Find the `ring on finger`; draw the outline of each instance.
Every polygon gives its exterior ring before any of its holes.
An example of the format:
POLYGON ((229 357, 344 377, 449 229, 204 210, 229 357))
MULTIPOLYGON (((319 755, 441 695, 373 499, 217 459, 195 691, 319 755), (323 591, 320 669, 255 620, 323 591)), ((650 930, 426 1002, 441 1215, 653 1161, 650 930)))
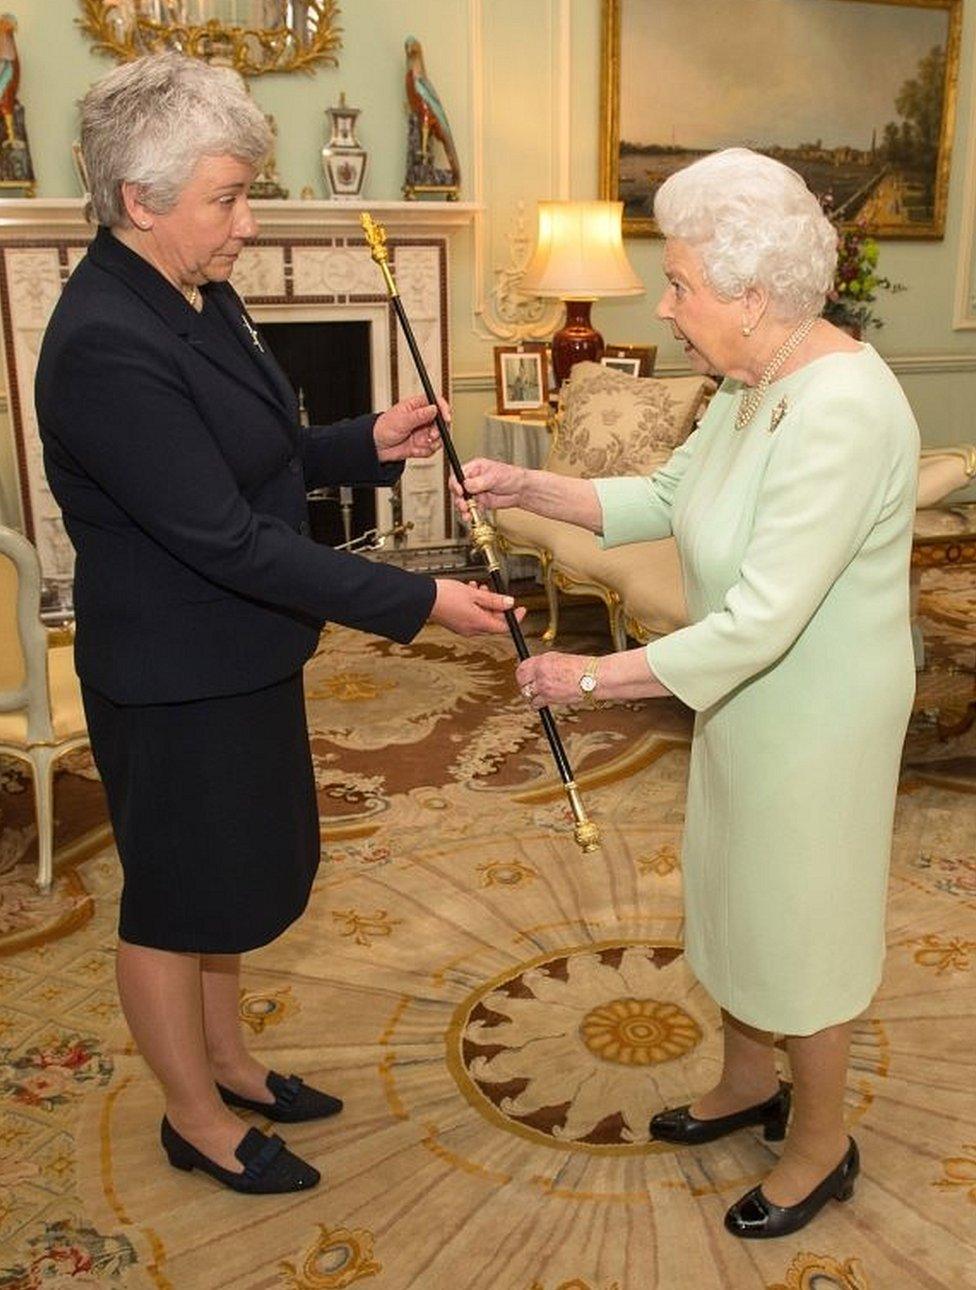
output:
POLYGON ((532 683, 528 683, 522 687, 522 694, 528 701, 532 698, 535 692, 532 683))

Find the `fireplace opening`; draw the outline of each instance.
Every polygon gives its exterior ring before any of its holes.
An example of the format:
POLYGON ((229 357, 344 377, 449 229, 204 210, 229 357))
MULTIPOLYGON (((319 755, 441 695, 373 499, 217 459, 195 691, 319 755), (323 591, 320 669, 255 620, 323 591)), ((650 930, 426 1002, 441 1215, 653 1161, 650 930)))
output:
MULTIPOLYGON (((309 425, 325 425, 372 411, 372 378, 370 358, 370 323, 366 321, 327 321, 309 322, 263 322, 260 329, 303 403, 309 425)), ((376 524, 376 493, 372 487, 318 489, 308 500, 312 537, 317 541, 334 546, 361 535, 376 524)))

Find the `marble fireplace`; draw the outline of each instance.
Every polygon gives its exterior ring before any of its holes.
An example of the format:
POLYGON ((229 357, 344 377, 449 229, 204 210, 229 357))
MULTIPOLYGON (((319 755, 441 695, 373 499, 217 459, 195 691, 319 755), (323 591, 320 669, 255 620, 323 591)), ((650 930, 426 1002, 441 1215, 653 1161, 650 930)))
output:
MULTIPOLYGON (((254 204, 261 232, 238 260, 232 282, 260 323, 358 321, 368 325, 372 404, 380 409, 421 387, 382 284, 359 230, 359 212, 368 208, 387 228, 395 277, 435 389, 450 395, 450 343, 448 298, 450 235, 472 221, 477 207, 470 203, 375 202, 362 205, 330 201, 267 201, 254 204)), ((33 403, 34 374, 43 330, 65 282, 84 254, 92 231, 84 221, 80 199, 0 200, 0 304, 6 384, 25 531, 37 547, 46 578, 70 579, 73 554, 44 474, 33 403)), ((432 461, 410 461, 395 499, 387 489, 377 491, 376 523, 380 529, 389 528, 395 518, 413 526, 403 540, 407 547, 434 545, 451 540, 451 517, 442 455, 432 461)))

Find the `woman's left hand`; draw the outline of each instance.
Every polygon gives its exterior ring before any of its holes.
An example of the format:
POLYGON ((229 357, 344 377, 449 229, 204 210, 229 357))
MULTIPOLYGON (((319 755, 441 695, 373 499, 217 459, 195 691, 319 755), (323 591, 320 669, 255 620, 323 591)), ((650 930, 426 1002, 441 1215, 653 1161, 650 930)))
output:
MULTIPOLYGON (((377 418, 373 431, 379 462, 391 462, 415 458, 426 458, 434 454, 440 446, 440 438, 435 421, 435 408, 427 400, 423 393, 402 400, 377 418)), ((438 404, 445 421, 449 423, 451 416, 449 404, 439 397, 438 404)))
POLYGON ((579 679, 583 675, 590 657, 554 652, 544 654, 521 661, 516 668, 516 678, 523 697, 536 709, 552 704, 581 703, 585 697, 579 686, 579 679))

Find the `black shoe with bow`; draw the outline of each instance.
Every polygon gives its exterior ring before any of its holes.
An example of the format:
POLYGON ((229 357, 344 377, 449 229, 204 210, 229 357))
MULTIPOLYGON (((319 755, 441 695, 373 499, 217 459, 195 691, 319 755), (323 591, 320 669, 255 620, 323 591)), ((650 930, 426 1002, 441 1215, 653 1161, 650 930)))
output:
POLYGON ((697 1145, 710 1142, 741 1128, 756 1125, 762 1126, 764 1138, 769 1141, 781 1141, 785 1136, 791 1101, 791 1084, 781 1081, 779 1091, 766 1101, 732 1114, 702 1120, 692 1115, 688 1104, 657 1113, 650 1121, 651 1139, 685 1145, 697 1145))
POLYGON ((227 1105, 257 1112, 276 1122, 293 1123, 332 1116, 343 1110, 343 1102, 339 1099, 306 1085, 298 1076, 291 1075, 287 1078, 273 1071, 269 1071, 265 1083, 275 1099, 272 1104, 246 1098, 218 1084, 217 1088, 220 1096, 227 1105))
POLYGON ((725 1216, 725 1226, 733 1235, 748 1239, 765 1239, 788 1235, 799 1230, 809 1223, 830 1200, 846 1201, 852 1197, 856 1178, 859 1172, 859 1153, 855 1141, 850 1137, 848 1149, 840 1163, 801 1201, 791 1206, 781 1207, 768 1200, 758 1186, 752 1189, 731 1206, 725 1216))
POLYGON ((181 1136, 164 1116, 161 1125, 161 1142, 172 1167, 186 1171, 199 1169, 224 1185, 238 1192, 254 1194, 284 1193, 310 1189, 320 1182, 320 1172, 289 1150, 278 1135, 267 1136, 253 1128, 248 1130, 235 1149, 235 1155, 244 1167, 242 1173, 233 1172, 218 1165, 181 1136))

